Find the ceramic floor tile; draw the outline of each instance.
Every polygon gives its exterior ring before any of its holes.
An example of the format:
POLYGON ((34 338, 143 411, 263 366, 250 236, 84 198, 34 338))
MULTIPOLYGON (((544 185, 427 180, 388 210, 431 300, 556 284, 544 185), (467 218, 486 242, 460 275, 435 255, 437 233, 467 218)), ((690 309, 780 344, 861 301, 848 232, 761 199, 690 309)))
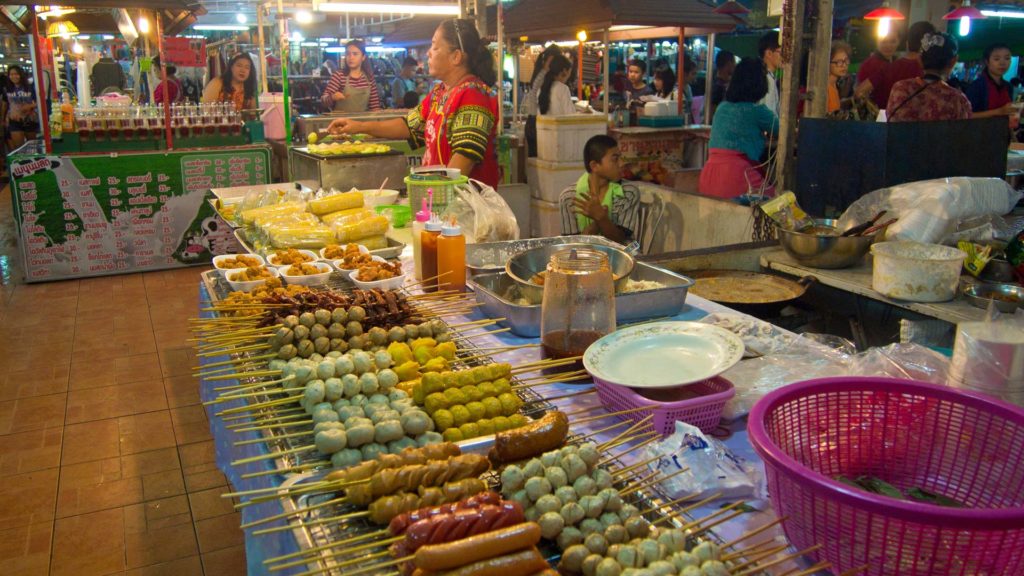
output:
POLYGON ((184 493, 184 487, 177 452, 173 447, 143 453, 67 465, 61 468, 60 491, 58 495, 57 514, 60 518, 105 509, 142 503, 184 493))
POLYGON ((10 528, 0 529, 0 565, 5 576, 41 576, 49 573, 50 553, 50 547, 53 528, 53 522, 44 522, 10 528))
POLYGON ((61 461, 64 466, 71 464, 107 458, 116 457, 120 454, 118 422, 116 418, 108 419, 69 425, 65 426, 65 431, 61 461))
POLYGON ((67 395, 63 393, 43 396, 30 397, 0 402, 0 434, 8 434, 24 432, 63 425, 67 395))
MULTIPOLYGON (((200 556, 196 555, 171 561, 133 569, 127 571, 125 576, 204 576, 203 565, 200 556)), ((209 572, 207 576, 228 576, 227 572, 209 572)))
POLYGON ((197 521, 233 513, 235 501, 230 498, 223 498, 222 495, 230 490, 226 487, 216 487, 214 488, 188 493, 193 518, 197 521))
POLYGON ((175 408, 170 410, 175 436, 179 445, 205 441, 212 438, 204 407, 199 405, 175 408))
POLYGON ((157 351, 156 342, 151 329, 146 328, 135 332, 126 332, 113 335, 92 335, 76 337, 72 357, 72 363, 90 362, 143 354, 151 354, 157 351))
POLYGON ((158 348, 180 348, 191 347, 195 343, 188 341, 195 336, 187 326, 180 327, 160 328, 154 327, 154 334, 156 342, 158 348))
POLYGON ((10 400, 35 396, 42 396, 67 392, 69 384, 70 370, 70 365, 54 364, 47 370, 12 371, 0 376, 0 400, 10 400))
POLYGON ((162 379, 162 374, 158 355, 153 353, 116 357, 111 361, 96 362, 91 360, 76 361, 72 363, 71 370, 70 389, 92 388, 126 383, 162 379))
POLYGON ((71 363, 73 346, 71 342, 56 342, 43 344, 32 344, 18 343, 19 348, 12 348, 6 344, 0 354, 0 372, 7 374, 13 372, 34 372, 49 373, 56 367, 66 367, 71 363))
POLYGON ((143 476, 143 497, 147 501, 185 494, 186 490, 182 473, 179 469, 171 471, 155 473, 143 476))
POLYGON ((32 472, 4 477, 0 487, 0 526, 12 527, 53 520, 59 474, 57 467, 32 472))
POLYGON ((205 554, 213 551, 244 544, 244 533, 240 527, 241 521, 241 516, 238 512, 201 520, 194 522, 201 552, 205 554))
POLYGON ((124 455, 175 446, 175 429, 172 424, 171 415, 167 410, 126 416, 117 419, 120 433, 120 453, 124 455))
POLYGON ((190 493, 213 488, 221 488, 223 493, 228 491, 226 478, 218 469, 215 460, 215 453, 213 440, 190 444, 178 445, 178 450, 182 465, 186 488, 190 493))
POLYGON ((199 394, 199 390, 200 384, 199 380, 191 375, 184 375, 182 376, 176 376, 163 379, 163 385, 169 408, 175 408, 199 404, 201 402, 199 394))
POLYGON ((195 349, 191 347, 178 347, 176 348, 163 348, 159 350, 159 354, 162 373, 164 377, 185 376, 191 376, 194 372, 194 368, 199 366, 195 349))
POLYGON ((68 395, 67 408, 65 422, 69 424, 162 410, 168 408, 162 380, 135 382, 102 387, 72 390, 68 395))
POLYGON ((0 436, 0 476, 19 474, 60 466, 60 461, 63 431, 63 427, 52 427, 26 432, 0 436))
POLYGON ((244 546, 232 546, 232 547, 202 554, 202 562, 206 575, 229 576, 244 576, 247 572, 247 566, 244 546))
POLYGON ((53 576, 79 576, 104 575, 122 571, 126 568, 123 509, 118 508, 59 519, 55 523, 50 574, 53 576))
POLYGON ((125 508, 125 540, 127 565, 129 569, 169 562, 176 559, 194 556, 199 553, 194 527, 187 514, 179 515, 177 523, 168 522, 166 517, 160 521, 152 523, 129 522, 127 519, 130 514, 139 515, 125 508))

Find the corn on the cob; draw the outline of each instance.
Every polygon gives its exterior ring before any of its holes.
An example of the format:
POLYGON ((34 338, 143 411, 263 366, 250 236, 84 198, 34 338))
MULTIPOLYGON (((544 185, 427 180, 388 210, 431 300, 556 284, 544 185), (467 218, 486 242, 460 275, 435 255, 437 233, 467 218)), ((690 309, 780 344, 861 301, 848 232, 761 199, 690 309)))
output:
POLYGON ((329 226, 336 226, 359 221, 371 217, 375 214, 372 209, 360 207, 352 209, 334 212, 321 216, 323 223, 329 226))
POLYGON ((340 243, 357 242, 361 239, 385 234, 389 226, 389 222, 386 217, 378 215, 356 222, 335 227, 337 239, 340 243))
POLYGON ((310 212, 319 216, 339 211, 362 207, 364 203, 362 191, 351 191, 349 192, 335 194, 317 199, 311 200, 307 203, 307 207, 310 212))

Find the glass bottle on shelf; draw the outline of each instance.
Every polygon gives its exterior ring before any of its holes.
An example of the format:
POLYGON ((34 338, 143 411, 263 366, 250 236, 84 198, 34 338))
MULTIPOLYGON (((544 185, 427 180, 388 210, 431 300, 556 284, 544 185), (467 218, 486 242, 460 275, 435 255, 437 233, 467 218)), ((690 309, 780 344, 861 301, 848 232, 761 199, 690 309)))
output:
MULTIPOLYGON (((541 341, 543 355, 547 358, 567 358, 582 355, 591 344, 603 336, 614 331, 616 327, 613 277, 607 256, 602 252, 588 248, 568 248, 552 254, 544 276, 541 324, 541 341)), ((583 362, 576 362, 581 367, 583 362)), ((559 370, 568 369, 560 366, 559 370)))

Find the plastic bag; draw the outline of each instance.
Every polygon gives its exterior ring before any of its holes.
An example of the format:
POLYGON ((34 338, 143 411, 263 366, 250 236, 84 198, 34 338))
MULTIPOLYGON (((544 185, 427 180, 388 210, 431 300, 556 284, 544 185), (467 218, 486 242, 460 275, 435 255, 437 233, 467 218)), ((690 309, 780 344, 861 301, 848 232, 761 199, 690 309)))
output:
POLYGON ((506 201, 491 187, 477 180, 470 180, 467 184, 456 187, 453 199, 449 202, 444 214, 444 221, 454 216, 459 224, 468 243, 481 243, 519 239, 520 230, 514 214, 506 201))
POLYGON ((761 499, 764 492, 762 478, 758 469, 731 451, 718 440, 705 436, 700 429, 677 420, 674 432, 662 441, 646 446, 643 459, 659 458, 648 466, 653 470, 662 472, 664 476, 675 475, 662 481, 661 486, 671 497, 692 496, 694 500, 703 498, 707 495, 720 492, 723 499, 750 498, 761 499), (676 473, 684 468, 689 468, 688 472, 676 473))
POLYGON ((880 376, 915 380, 941 384, 946 382, 950 364, 949 358, 929 348, 915 344, 904 343, 872 348, 862 353, 851 357, 848 375, 880 376))

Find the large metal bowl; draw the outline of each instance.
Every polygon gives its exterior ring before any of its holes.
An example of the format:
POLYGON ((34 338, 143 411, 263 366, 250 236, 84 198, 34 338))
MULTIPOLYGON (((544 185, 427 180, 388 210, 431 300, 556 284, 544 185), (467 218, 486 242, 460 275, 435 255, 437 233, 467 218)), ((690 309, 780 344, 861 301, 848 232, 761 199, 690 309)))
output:
POLYGON ((596 244, 572 243, 542 246, 521 252, 508 260, 505 267, 506 273, 518 283, 534 290, 542 289, 542 285, 530 281, 537 273, 545 271, 552 255, 560 251, 575 248, 579 249, 586 248, 603 252, 607 255, 617 291, 623 288, 635 264, 633 257, 626 252, 617 248, 596 244))
POLYGON ((963 292, 968 301, 975 307, 986 309, 993 304, 998 311, 1004 313, 1013 313, 1019 307, 1024 306, 1024 287, 1012 284, 978 283, 966 287, 963 292))
MULTIPOLYGON (((796 232, 777 228, 781 245, 790 256, 803 265, 816 268, 829 269, 839 269, 853 266, 859 263, 877 238, 877 234, 870 236, 840 237, 837 230, 836 235, 828 235, 796 232)), ((835 229, 838 221, 830 219, 815 219, 818 227, 835 229)))

